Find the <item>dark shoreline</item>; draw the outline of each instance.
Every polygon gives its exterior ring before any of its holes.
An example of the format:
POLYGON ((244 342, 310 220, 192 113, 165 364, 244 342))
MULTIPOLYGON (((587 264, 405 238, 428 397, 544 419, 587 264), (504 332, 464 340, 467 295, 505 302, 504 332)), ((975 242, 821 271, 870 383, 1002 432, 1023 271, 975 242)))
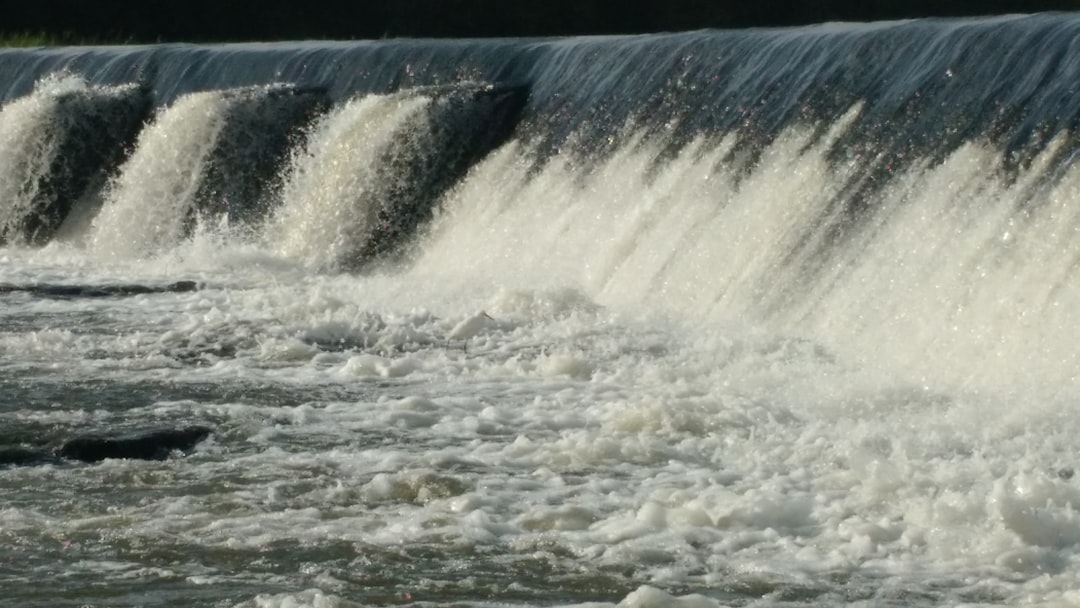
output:
POLYGON ((258 41, 322 39, 375 39, 401 37, 441 38, 520 37, 670 32, 703 29, 793 26, 835 21, 874 21, 934 17, 964 17, 1080 10, 1080 0, 1017 0, 932 2, 928 0, 853 0, 724 2, 715 0, 626 0, 616 3, 593 0, 557 0, 510 3, 498 0, 360 0, 348 3, 234 1, 225 3, 200 0, 157 2, 118 0, 91 3, 84 0, 39 0, 6 7, 0 27, 0 39, 37 38, 52 44, 258 41))

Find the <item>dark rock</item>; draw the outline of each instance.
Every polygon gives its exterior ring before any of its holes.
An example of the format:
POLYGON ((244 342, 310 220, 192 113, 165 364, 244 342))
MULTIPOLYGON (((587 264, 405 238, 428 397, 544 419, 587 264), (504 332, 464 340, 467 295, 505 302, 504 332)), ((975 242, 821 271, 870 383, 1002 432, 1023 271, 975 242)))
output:
POLYGON ((18 446, 14 447, 6 447, 0 448, 0 467, 7 466, 28 466, 44 464, 55 461, 55 457, 46 451, 18 446))
POLYGON ((106 285, 24 284, 26 285, 0 283, 0 294, 18 292, 30 293, 35 296, 51 298, 88 298, 121 297, 160 293, 175 293, 190 292, 198 290, 198 284, 194 281, 183 280, 164 285, 152 285, 130 284, 106 285))
POLYGON ((77 437, 62 444, 54 453, 57 457, 91 463, 98 462, 109 458, 120 459, 163 460, 167 458, 175 451, 187 452, 211 435, 212 430, 206 427, 195 426, 178 429, 155 430, 114 437, 90 436, 77 437))

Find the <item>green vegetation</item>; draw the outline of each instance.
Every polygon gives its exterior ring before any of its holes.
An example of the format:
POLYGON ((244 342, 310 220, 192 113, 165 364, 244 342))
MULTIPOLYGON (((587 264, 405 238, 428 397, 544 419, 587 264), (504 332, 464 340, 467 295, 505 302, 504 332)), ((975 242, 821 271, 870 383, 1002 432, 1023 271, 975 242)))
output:
POLYGON ((57 45, 56 36, 43 32, 8 32, 4 33, 0 33, 0 47, 30 47, 53 46, 57 45))
POLYGON ((64 46, 129 44, 134 41, 130 38, 119 38, 113 39, 77 34, 70 32, 25 31, 9 32, 0 31, 0 48, 18 48, 64 46))

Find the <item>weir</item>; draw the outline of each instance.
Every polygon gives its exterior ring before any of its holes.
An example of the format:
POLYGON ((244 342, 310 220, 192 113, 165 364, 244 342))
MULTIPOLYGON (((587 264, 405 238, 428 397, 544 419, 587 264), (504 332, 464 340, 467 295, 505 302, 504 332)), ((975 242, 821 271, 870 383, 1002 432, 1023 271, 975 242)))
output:
MULTIPOLYGON (((530 142, 541 157, 574 148, 586 159, 625 143, 632 132, 643 129, 671 155, 696 138, 735 134, 740 142, 724 161, 749 172, 765 147, 785 129, 798 124, 817 125, 821 133, 858 103, 863 110, 829 153, 832 165, 859 164, 840 199, 855 212, 864 207, 884 182, 918 158, 938 163, 963 143, 982 139, 1003 149, 1003 170, 1013 172, 1029 164, 1057 133, 1075 130, 1080 105, 1072 83, 1080 70, 1072 52, 1078 23, 1070 16, 1036 16, 957 21, 928 21, 867 25, 834 24, 792 29, 556 40, 398 41, 253 45, 131 47, 10 50, 0 51, 0 100, 8 103, 33 97, 34 84, 56 74, 77 74, 93 87, 138 86, 161 112, 191 93, 284 85, 297 90, 322 91, 335 106, 357 97, 460 82, 474 82, 527 87, 529 99, 515 134, 530 142)), ((252 184, 269 182, 262 166, 257 179, 230 179, 230 189, 241 189, 240 198, 262 195, 252 184)), ((207 168, 237 177, 224 160, 207 168)), ((1075 148, 1071 140, 1059 153, 1066 160, 1075 148)), ((283 116, 279 133, 288 133, 291 120, 283 116)), ((234 130, 245 119, 225 120, 234 130)), ((267 133, 256 125, 241 131, 267 133)), ((131 134, 115 129, 124 140, 131 134)), ((280 140, 265 146, 281 148, 280 140)), ((105 141, 98 148, 116 148, 105 141)))
POLYGON ((125 144, 129 143, 150 110, 150 101, 145 91, 136 85, 91 88, 79 77, 56 75, 40 82, 37 93, 3 107, 0 111, 0 135, 4 140, 4 151, 0 153, 0 197, 5 201, 0 206, 0 240, 41 245, 50 240, 77 202, 86 197, 95 196, 109 174, 123 158, 125 144))
POLYGON ((253 223, 266 214, 268 205, 279 173, 284 167, 290 150, 303 144, 304 130, 311 121, 325 110, 328 104, 324 91, 316 89, 298 90, 291 87, 257 87, 234 92, 222 118, 223 124, 204 164, 205 169, 195 196, 195 206, 201 213, 225 216, 230 223, 253 223))
POLYGON ((578 284, 603 302, 654 301, 708 316, 748 318, 799 331, 889 342, 904 336, 900 357, 913 363, 927 347, 941 348, 966 361, 972 352, 1039 351, 1065 370, 1077 356, 1046 341, 1073 302, 1074 231, 1080 97, 1080 16, 1037 15, 982 19, 822 25, 802 28, 561 39, 332 42, 7 50, 0 52, 0 132, 19 145, 4 148, 0 216, 8 239, 40 245, 83 191, 98 190, 101 208, 81 228, 88 252, 118 259, 152 257, 176 247, 199 226, 222 227, 280 256, 319 270, 367 271, 375 263, 407 261, 412 271, 442 273, 468 267, 482 275, 522 280, 522 267, 553 281, 578 284), (20 109, 52 99, 48 83, 66 73, 85 83, 76 119, 62 121, 65 138, 95 144, 60 154, 66 165, 111 176, 103 187, 74 182, 42 152, 44 115, 20 109), (146 100, 154 115, 117 141, 84 137, 96 108, 113 102, 120 92, 146 100), (50 190, 49 203, 27 203, 42 179, 70 185, 50 190), (1056 320, 1022 332, 1008 318, 1056 320))
POLYGON ((319 90, 296 90, 286 87, 258 87, 188 94, 160 111, 153 121, 146 126, 133 146, 134 152, 105 192, 105 205, 94 225, 93 241, 97 249, 116 256, 148 255, 165 245, 174 245, 189 232, 200 213, 237 223, 252 223, 267 212, 278 172, 284 165, 290 148, 302 142, 303 127, 326 106, 325 95, 319 90))
MULTIPOLYGON (((857 210, 895 173, 919 158, 939 162, 964 142, 982 139, 1004 148, 1004 170, 1026 166, 1056 133, 1075 129, 1080 107, 1071 85, 1080 70, 1070 52, 1078 25, 1073 17, 1039 16, 965 21, 929 21, 865 26, 840 24, 791 29, 562 40, 412 41, 247 45, 18 50, 0 51, 0 100, 27 99, 35 83, 55 74, 78 74, 93 87, 137 86, 150 95, 159 112, 191 93, 286 84, 295 90, 322 91, 334 105, 361 96, 467 81, 528 87, 529 100, 516 133, 534 144, 542 156, 570 147, 589 157, 623 143, 630 132, 643 128, 672 154, 698 136, 738 135, 739 145, 725 161, 750 170, 765 146, 790 125, 809 124, 824 130, 857 103, 864 109, 829 153, 832 164, 859 163, 860 169, 844 190, 845 204, 857 210)), ((261 196, 254 184, 268 182, 265 158, 250 179, 233 179, 221 198, 261 196)), ((224 123, 249 134, 269 131, 238 117, 224 123)), ((242 177, 250 173, 225 168, 225 159, 205 169, 242 177)), ((278 133, 288 133, 292 119, 282 116, 278 133)), ((226 141, 241 139, 238 133, 226 132, 226 141)), ((1061 153, 1065 158, 1074 150, 1071 142, 1061 153)), ((281 149, 281 140, 264 146, 281 149)))
POLYGON ((359 606, 418 601, 428 605, 730 606, 781 601, 794 605, 1007 605, 1069 602, 1080 587, 1077 464, 1080 300, 1080 15, 1061 14, 570 39, 331 42, 0 50, 0 390, 1 588, 12 605, 157 604, 335 604, 297 591, 319 589, 359 606))

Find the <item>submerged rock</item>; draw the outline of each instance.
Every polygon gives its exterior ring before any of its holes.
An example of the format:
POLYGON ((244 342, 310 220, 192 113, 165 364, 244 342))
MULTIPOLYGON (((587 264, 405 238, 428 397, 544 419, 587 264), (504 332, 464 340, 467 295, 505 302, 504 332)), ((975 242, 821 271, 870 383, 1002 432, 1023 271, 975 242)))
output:
POLYGON ((165 460, 177 452, 188 453, 200 442, 205 440, 214 432, 209 427, 192 426, 175 429, 158 429, 134 432, 117 436, 93 435, 78 436, 67 440, 52 449, 28 447, 23 445, 0 447, 0 466, 28 466, 60 463, 67 461, 94 463, 109 459, 165 460))
POLYGON ((210 436, 213 431, 207 427, 195 426, 178 429, 156 430, 115 437, 84 436, 70 439, 54 452, 58 457, 92 463, 110 458, 150 460, 165 460, 175 451, 188 452, 196 445, 210 436))
POLYGON ((20 446, 0 448, 0 466, 29 466, 47 463, 55 459, 49 452, 20 446))
POLYGON ((199 285, 194 281, 188 280, 183 280, 164 285, 121 284, 113 285, 75 285, 53 284, 27 284, 23 285, 0 283, 0 294, 18 292, 25 292, 39 297, 60 298, 84 298, 121 297, 160 293, 178 293, 196 291, 199 285))

